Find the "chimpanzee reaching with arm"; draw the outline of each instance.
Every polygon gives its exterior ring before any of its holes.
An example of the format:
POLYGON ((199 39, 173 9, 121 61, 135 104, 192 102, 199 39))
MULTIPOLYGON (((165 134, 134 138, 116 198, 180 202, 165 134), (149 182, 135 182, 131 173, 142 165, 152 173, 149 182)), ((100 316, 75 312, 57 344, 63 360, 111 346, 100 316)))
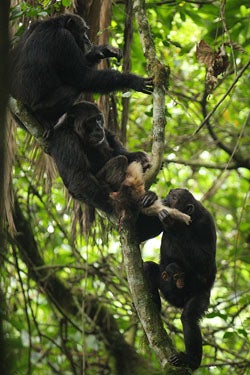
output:
POLYGON ((149 164, 149 160, 147 154, 143 152, 128 152, 116 139, 113 134, 104 128, 104 120, 102 114, 94 103, 82 101, 72 107, 58 124, 50 131, 47 139, 48 147, 48 153, 52 156, 56 163, 59 172, 65 185, 73 197, 93 207, 100 209, 110 215, 113 211, 113 202, 109 196, 110 192, 118 189, 125 176, 128 164, 134 161, 140 162, 143 168, 147 168, 149 164))
POLYGON ((39 121, 48 129, 54 126, 58 120, 75 102, 82 92, 107 93, 118 90, 131 89, 149 94, 153 91, 153 82, 151 78, 145 78, 129 73, 121 73, 115 70, 96 70, 95 66, 102 59, 112 57, 121 58, 121 51, 111 46, 93 46, 89 40, 87 34, 88 27, 81 17, 71 14, 65 14, 43 21, 38 21, 32 24, 29 28, 21 37, 10 55, 11 65, 11 80, 10 91, 12 96, 21 101, 34 116, 39 121))
POLYGON ((191 216, 192 221, 189 226, 179 221, 175 221, 166 217, 162 219, 164 228, 161 244, 160 257, 160 265, 153 262, 144 262, 144 268, 146 277, 152 297, 160 311, 161 305, 159 290, 161 291, 165 299, 173 305, 183 309, 181 317, 183 329, 186 352, 175 355, 169 361, 176 366, 188 366, 193 370, 199 367, 202 357, 202 339, 199 321, 209 306, 210 296, 210 292, 214 282, 216 274, 216 265, 215 261, 216 247, 216 231, 214 221, 211 215, 203 206, 199 201, 197 201, 189 191, 185 189, 172 189, 163 202, 166 206, 177 209, 186 214, 191 216), (166 272, 177 270, 177 279, 183 277, 180 289, 177 284, 166 281, 166 272))

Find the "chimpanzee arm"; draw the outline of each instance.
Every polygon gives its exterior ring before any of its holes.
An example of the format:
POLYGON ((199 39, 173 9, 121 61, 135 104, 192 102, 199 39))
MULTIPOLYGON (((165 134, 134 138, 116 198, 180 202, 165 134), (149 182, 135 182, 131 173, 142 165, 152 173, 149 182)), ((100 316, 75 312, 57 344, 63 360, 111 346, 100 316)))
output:
POLYGON ((132 161, 137 161, 141 163, 143 167, 143 169, 147 169, 149 165, 149 159, 148 155, 144 152, 140 151, 136 152, 129 152, 117 139, 114 134, 112 134, 109 130, 105 129, 105 132, 106 138, 110 146, 113 149, 115 157, 117 155, 123 155, 127 157, 129 165, 132 161))
POLYGON ((118 48, 108 45, 94 45, 89 52, 87 52, 85 56, 88 61, 93 65, 98 63, 103 59, 111 57, 115 57, 119 62, 122 57, 122 51, 118 48))
POLYGON ((113 150, 114 152, 114 156, 121 155, 125 155, 126 157, 129 153, 129 152, 116 137, 114 134, 107 129, 105 129, 105 134, 107 141, 109 145, 113 150))
POLYGON ((153 238, 160 234, 163 230, 162 224, 160 220, 159 220, 157 216, 147 216, 140 212, 137 220, 135 229, 137 237, 140 243, 152 238, 153 238))
POLYGON ((90 170, 87 158, 82 149, 82 145, 77 135, 69 129, 63 128, 58 130, 48 139, 49 147, 49 153, 55 161, 60 175, 65 185, 72 196, 76 199, 101 210, 109 214, 113 213, 113 208, 112 201, 109 196, 109 187, 103 182, 97 180, 90 170))
POLYGON ((60 77, 63 83, 67 84, 79 89, 81 91, 99 93, 103 94, 119 90, 128 89, 133 89, 140 92, 151 94, 153 90, 153 80, 150 78, 145 78, 129 73, 121 73, 115 70, 96 70, 90 67, 87 58, 77 44, 71 33, 66 29, 62 29, 56 35, 52 44, 57 46, 56 57, 60 77))
POLYGON ((96 176, 99 182, 100 181, 105 181, 105 182, 109 187, 111 191, 118 191, 120 187, 121 184, 125 178, 126 173, 128 165, 128 161, 125 155, 119 155, 114 157, 107 161, 103 167, 98 172, 96 176))
POLYGON ((148 261, 143 263, 144 272, 147 283, 152 300, 156 303, 157 306, 159 311, 161 310, 161 301, 159 293, 160 272, 160 270, 159 265, 154 262, 150 261, 148 261))
POLYGON ((68 190, 72 197, 89 205, 105 212, 108 214, 112 214, 113 210, 112 202, 109 197, 109 191, 108 186, 98 180, 90 173, 87 174, 79 172, 73 176, 73 178, 66 181, 65 178, 63 179, 66 186, 67 186, 68 190))
POLYGON ((80 87, 78 83, 79 88, 83 91, 104 94, 120 90, 126 90, 130 89, 147 94, 151 94, 153 91, 153 78, 145 78, 129 73, 121 73, 116 70, 101 70, 87 69, 85 76, 85 80, 80 87))

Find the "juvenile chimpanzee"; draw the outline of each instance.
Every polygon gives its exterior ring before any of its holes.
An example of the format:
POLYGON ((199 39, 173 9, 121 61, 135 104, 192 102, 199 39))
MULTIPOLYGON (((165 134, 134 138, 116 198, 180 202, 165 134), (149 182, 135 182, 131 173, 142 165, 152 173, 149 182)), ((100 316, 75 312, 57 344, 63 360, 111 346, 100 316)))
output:
POLYGON ((104 128, 104 120, 102 114, 95 104, 84 101, 76 104, 70 109, 62 121, 51 130, 47 139, 48 147, 48 153, 52 156, 56 163, 59 172, 65 185, 70 193, 73 197, 88 204, 89 205, 102 210, 109 214, 113 213, 113 202, 109 195, 110 192, 118 189, 120 184, 124 179, 128 164, 134 161, 139 161, 147 169, 149 161, 147 154, 143 152, 129 152, 115 139, 114 135, 104 128))
POLYGON ((112 57, 121 58, 121 51, 114 47, 105 45, 99 46, 92 46, 87 35, 88 26, 81 17, 71 14, 65 14, 48 20, 35 22, 29 28, 21 37, 15 47, 11 52, 11 82, 10 91, 12 96, 21 101, 34 116, 47 128, 53 126, 57 121, 75 102, 82 92, 107 93, 118 90, 131 89, 149 94, 153 89, 153 83, 151 78, 143 78, 134 74, 124 73, 114 70, 96 70, 95 66, 102 59, 112 57))
POLYGON ((183 309, 181 317, 183 329, 186 352, 175 355, 169 361, 176 366, 188 366, 193 370, 199 367, 202 357, 202 337, 199 322, 209 305, 211 289, 215 280, 216 270, 215 256, 216 252, 216 234, 215 225, 212 216, 194 196, 186 189, 172 189, 163 201, 166 206, 177 209, 191 216, 192 221, 189 226, 179 221, 175 221, 168 217, 164 219, 163 224, 164 228, 160 253, 160 265, 153 262, 145 262, 144 267, 145 273, 153 299, 160 310, 161 306, 159 291, 161 291, 165 299, 173 305, 183 309), (180 289, 177 284, 166 281, 166 272, 169 273, 169 268, 178 271, 179 275, 176 280, 183 277, 183 281, 180 289))
POLYGON ((181 212, 175 208, 166 207, 159 199, 154 200, 154 193, 150 192, 146 192, 144 184, 144 175, 143 166, 140 162, 134 161, 128 166, 125 177, 123 181, 120 185, 117 191, 110 193, 110 197, 116 202, 116 206, 122 217, 125 213, 126 209, 141 209, 142 213, 150 216, 155 215, 155 216, 159 215, 159 217, 162 221, 169 217, 174 220, 178 220, 184 222, 189 225, 191 220, 190 216, 186 214, 181 212))
POLYGON ((171 291, 181 289, 184 287, 185 283, 185 275, 183 271, 179 265, 175 263, 171 263, 166 266, 166 267, 164 271, 162 272, 161 277, 167 284, 168 282, 168 287, 171 291))

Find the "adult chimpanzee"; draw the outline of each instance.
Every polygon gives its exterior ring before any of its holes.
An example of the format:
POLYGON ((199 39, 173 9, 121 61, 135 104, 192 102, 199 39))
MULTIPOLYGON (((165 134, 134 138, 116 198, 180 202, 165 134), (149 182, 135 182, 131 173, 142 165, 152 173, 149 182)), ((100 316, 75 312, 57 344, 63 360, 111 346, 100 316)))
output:
MULTIPOLYGON (((160 310, 161 304, 159 290, 161 291, 165 299, 173 305, 183 309, 181 317, 183 329, 186 352, 175 355, 170 359, 171 363, 176 366, 188 366, 192 369, 198 368, 201 362, 202 354, 202 338, 199 325, 199 321, 209 305, 210 297, 210 292, 214 282, 216 273, 215 252, 216 254, 216 233, 214 221, 210 213, 194 197, 187 189, 172 189, 163 202, 166 206, 175 208, 191 216, 192 221, 189 226, 179 221, 175 221, 166 217, 163 223, 164 228, 160 253, 160 265, 153 262, 144 262, 145 273, 153 299, 160 310), (170 280, 177 271, 177 279, 184 278, 180 282, 181 288, 178 288, 178 284, 172 282, 166 281, 166 276, 170 270, 170 280)), ((157 223, 154 228, 157 229, 157 223)))
POLYGON ((16 99, 20 100, 35 117, 48 128, 54 125, 62 114, 68 111, 82 92, 107 93, 118 90, 131 89, 149 94, 153 89, 153 83, 151 78, 145 78, 132 74, 111 70, 96 70, 95 66, 102 59, 109 57, 121 58, 121 51, 111 46, 92 46, 87 36, 88 27, 81 17, 71 14, 65 14, 48 20, 35 22, 29 28, 22 36, 15 47, 11 52, 11 93, 16 99))
POLYGON ((114 135, 104 128, 104 120, 102 114, 94 103, 83 101, 72 106, 62 121, 51 130, 47 139, 48 145, 48 152, 54 159, 65 185, 73 197, 88 204, 89 205, 102 210, 109 214, 113 213, 113 202, 109 196, 110 192, 118 189, 120 184, 124 179, 128 164, 134 161, 138 161, 143 164, 144 169, 148 167, 149 162, 147 154, 143 152, 129 152, 115 139, 114 135))

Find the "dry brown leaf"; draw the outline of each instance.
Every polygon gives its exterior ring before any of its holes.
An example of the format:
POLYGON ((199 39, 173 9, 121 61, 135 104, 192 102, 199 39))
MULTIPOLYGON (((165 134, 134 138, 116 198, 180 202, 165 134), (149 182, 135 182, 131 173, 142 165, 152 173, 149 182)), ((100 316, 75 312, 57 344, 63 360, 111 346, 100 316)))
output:
POLYGON ((214 61, 214 52, 208 44, 203 40, 202 40, 197 44, 196 55, 199 62, 200 63, 204 63, 206 66, 208 68, 212 66, 214 61))

